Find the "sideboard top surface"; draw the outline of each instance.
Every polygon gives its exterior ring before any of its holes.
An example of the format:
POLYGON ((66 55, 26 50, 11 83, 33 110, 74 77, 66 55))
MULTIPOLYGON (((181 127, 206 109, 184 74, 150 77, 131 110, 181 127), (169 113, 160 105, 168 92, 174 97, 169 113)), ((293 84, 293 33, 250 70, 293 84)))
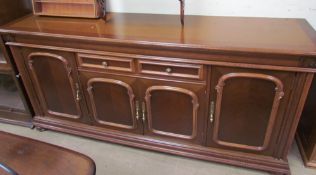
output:
POLYGON ((217 17, 195 16, 186 16, 184 28, 181 26, 178 15, 129 14, 127 13, 109 13, 106 23, 101 19, 84 19, 70 18, 48 17, 41 17, 30 15, 24 17, 5 25, 0 28, 0 32, 5 33, 13 33, 29 35, 46 36, 77 39, 90 39, 88 40, 138 44, 149 45, 170 46, 182 48, 193 48, 211 50, 254 52, 281 53, 291 54, 308 55, 316 56, 316 33, 310 25, 303 19, 267 18, 241 17, 217 17))

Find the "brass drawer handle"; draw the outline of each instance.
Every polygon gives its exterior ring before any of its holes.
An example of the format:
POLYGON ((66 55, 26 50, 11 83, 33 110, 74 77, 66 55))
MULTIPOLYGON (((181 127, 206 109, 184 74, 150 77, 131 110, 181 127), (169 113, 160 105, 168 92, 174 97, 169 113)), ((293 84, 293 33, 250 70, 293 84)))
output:
POLYGON ((172 68, 168 67, 168 69, 167 67, 165 71, 168 73, 171 73, 172 72, 172 68))
POLYGON ((108 67, 108 64, 105 60, 104 62, 103 60, 102 65, 104 68, 108 67))

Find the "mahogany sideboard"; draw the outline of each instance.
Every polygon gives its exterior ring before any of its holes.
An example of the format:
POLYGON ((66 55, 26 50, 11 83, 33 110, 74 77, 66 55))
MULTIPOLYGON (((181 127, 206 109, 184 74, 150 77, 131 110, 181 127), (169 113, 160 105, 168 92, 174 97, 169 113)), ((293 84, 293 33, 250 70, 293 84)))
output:
POLYGON ((310 25, 303 19, 284 19, 188 16, 183 27, 178 23, 178 16, 168 15, 124 14, 112 13, 106 22, 100 19, 70 19, 66 18, 27 16, 3 26, 0 30, 7 48, 10 48, 35 112, 34 125, 40 128, 49 129, 131 146, 189 157, 266 171, 275 174, 290 174, 287 157, 316 69, 316 34, 310 25))

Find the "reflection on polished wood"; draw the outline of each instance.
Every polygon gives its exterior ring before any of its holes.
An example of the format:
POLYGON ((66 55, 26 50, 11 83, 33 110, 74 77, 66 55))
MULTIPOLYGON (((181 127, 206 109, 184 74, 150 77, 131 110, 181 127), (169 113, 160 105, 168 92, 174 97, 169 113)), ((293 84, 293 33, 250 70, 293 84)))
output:
POLYGON ((306 21, 301 19, 291 19, 256 18, 224 17, 186 16, 186 25, 182 28, 177 15, 173 15, 127 14, 111 13, 105 22, 103 19, 73 19, 63 18, 41 17, 30 15, 20 20, 2 27, 1 31, 5 31, 34 34, 47 36, 72 37, 77 36, 81 38, 92 37, 96 40, 117 41, 129 40, 133 43, 138 44, 173 45, 180 47, 190 47, 215 50, 227 50, 242 51, 288 53, 307 54, 316 55, 316 34, 306 21))
MULTIPOLYGON (((0 153, 0 162, 8 167, 9 167, 20 175, 37 175, 41 174, 50 175, 64 174, 71 175, 95 175, 96 168, 94 161, 90 158, 80 153, 57 146, 39 141, 7 133, 0 131, 1 148, 0 153)), ((0 173, 3 175, 3 172, 0 166, 0 173)))

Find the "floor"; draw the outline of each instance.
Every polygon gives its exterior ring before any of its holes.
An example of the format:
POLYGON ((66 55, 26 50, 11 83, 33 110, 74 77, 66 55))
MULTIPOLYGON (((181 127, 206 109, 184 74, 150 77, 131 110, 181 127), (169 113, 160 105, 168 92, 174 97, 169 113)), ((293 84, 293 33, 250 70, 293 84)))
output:
MULTIPOLYGON (((32 138, 68 148, 80 152, 89 156, 96 162, 97 170, 97 175, 141 175, 145 174, 156 175, 261 175, 268 174, 262 172, 214 163, 192 159, 171 155, 138 149, 99 141, 65 134, 51 131, 47 131, 41 132, 27 128, 5 124, 0 124, 0 130, 32 138)), ((316 169, 305 168, 303 164, 298 150, 296 144, 294 144, 288 156, 291 168, 292 175, 316 175, 316 169)))

